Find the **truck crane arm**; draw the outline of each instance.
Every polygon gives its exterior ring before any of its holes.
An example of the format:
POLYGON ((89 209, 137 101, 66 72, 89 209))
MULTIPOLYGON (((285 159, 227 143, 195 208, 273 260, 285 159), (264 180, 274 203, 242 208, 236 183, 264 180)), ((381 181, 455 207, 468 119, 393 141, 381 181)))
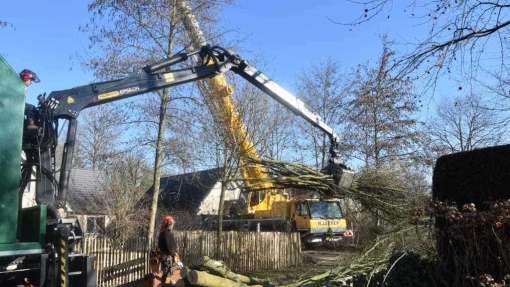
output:
POLYGON ((351 186, 353 174, 342 162, 339 156, 339 139, 333 128, 323 121, 319 115, 311 111, 305 104, 305 103, 273 81, 263 73, 249 64, 238 56, 231 53, 227 50, 217 47, 217 49, 230 56, 233 64, 231 70, 239 75, 270 96, 295 114, 308 122, 313 126, 324 132, 330 140, 328 165, 324 168, 324 172, 333 175, 336 183, 345 186, 351 186))
MULTIPOLYGON (((348 171, 338 158, 338 138, 333 129, 324 122, 319 116, 308 109, 304 103, 235 54, 221 47, 204 46, 198 51, 187 53, 180 53, 159 63, 144 67, 141 71, 133 73, 124 78, 111 81, 94 83, 65 90, 51 92, 47 97, 40 97, 39 107, 27 115, 26 123, 42 127, 47 138, 42 140, 31 140, 32 144, 26 145, 32 148, 25 151, 43 171, 51 169, 50 163, 54 156, 57 139, 58 119, 64 119, 69 120, 60 169, 60 176, 56 193, 56 206, 61 208, 65 205, 72 159, 75 143, 78 115, 83 109, 126 98, 155 91, 177 85, 212 77, 230 70, 236 73, 269 95, 290 110, 327 134, 331 141, 330 153, 331 159, 326 171, 334 173, 336 179, 340 181, 342 174, 348 171), (203 59, 205 64, 188 67, 173 69, 176 65, 181 64, 197 54, 203 59), (34 142, 46 144, 38 147, 34 142)), ((54 199, 54 178, 37 184, 37 196, 42 203, 51 204, 54 199)))
POLYGON ((204 65, 179 69, 170 70, 171 67, 186 60, 189 57, 198 52, 192 53, 184 53, 178 54, 171 58, 156 64, 144 67, 141 71, 133 73, 124 78, 116 80, 95 83, 77 87, 71 89, 51 92, 48 97, 44 100, 44 105, 51 108, 51 112, 54 118, 62 118, 69 119, 76 118, 83 109, 134 96, 160 90, 166 88, 210 77, 223 72, 225 63, 214 66, 208 66, 204 65))
POLYGON ((332 127, 322 120, 320 116, 309 109, 304 102, 272 80, 262 72, 253 66, 236 54, 219 46, 216 46, 208 49, 206 57, 202 56, 207 63, 207 56, 213 59, 220 59, 229 63, 228 68, 249 82, 284 106, 296 115, 302 118, 312 125, 325 133, 330 140, 328 165, 324 167, 323 172, 330 174, 334 177, 334 181, 341 186, 347 187, 351 186, 353 178, 353 171, 348 168, 340 159, 339 146, 339 138, 332 127))
POLYGON ((182 62, 195 53, 179 54, 160 63, 144 67, 141 71, 133 73, 122 79, 95 83, 76 87, 69 89, 51 92, 47 97, 39 96, 39 107, 28 106, 26 114, 24 148, 29 163, 24 167, 24 180, 28 182, 33 164, 37 165, 39 173, 36 189, 36 198, 37 202, 60 208, 65 206, 72 160, 74 151, 77 127, 77 118, 80 112, 84 109, 133 96, 147 93, 213 76, 223 71, 222 66, 203 66, 179 68, 171 70, 177 64, 182 62), (60 165, 59 180, 55 179, 57 172, 53 172, 56 168, 55 154, 58 136, 58 126, 61 119, 68 120, 67 134, 65 138, 60 165))

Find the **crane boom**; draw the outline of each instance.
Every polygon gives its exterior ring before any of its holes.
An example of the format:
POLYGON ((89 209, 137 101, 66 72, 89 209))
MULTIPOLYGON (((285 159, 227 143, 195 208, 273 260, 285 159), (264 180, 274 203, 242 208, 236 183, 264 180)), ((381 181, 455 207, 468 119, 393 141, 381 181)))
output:
POLYGON ((318 128, 328 135, 330 139, 337 140, 337 136, 333 128, 328 125, 322 120, 320 116, 308 109, 304 102, 286 90, 266 76, 265 74, 243 61, 241 65, 235 66, 232 70, 251 83, 270 96, 295 114, 304 119, 314 126, 318 128))
MULTIPOLYGON (((224 141, 238 151, 240 156, 240 164, 239 168, 241 175, 244 180, 246 187, 254 189, 263 189, 267 190, 274 189, 273 184, 267 179, 269 175, 267 170, 263 165, 250 163, 246 162, 249 159, 256 161, 261 159, 250 136, 235 107, 233 99, 233 92, 224 75, 218 75, 214 77, 198 84, 202 92, 206 95, 205 100, 214 120, 224 129, 225 133, 224 141)), ((207 41, 197 19, 194 15, 191 7, 187 0, 175 0, 175 4, 179 12, 185 30, 191 43, 191 49, 200 49, 207 45, 207 41)), ((252 193, 258 196, 253 197, 251 191, 248 195, 248 213, 254 213, 258 206, 262 206, 260 199, 260 192, 252 193), (257 200, 251 200, 257 198, 257 200)), ((207 53, 203 53, 198 56, 193 58, 195 62, 207 65, 214 65, 216 59, 213 57, 207 57, 207 53)), ((265 200, 265 206, 261 209, 270 209, 270 204, 269 200, 265 200)))
MULTIPOLYGON (((325 171, 332 174, 335 181, 344 185, 351 185, 353 173, 344 166, 339 157, 338 140, 333 130, 316 115, 309 111, 301 101, 272 81, 240 58, 219 47, 221 57, 228 56, 233 64, 232 70, 240 75, 281 103, 296 114, 302 117, 313 125, 318 127, 328 134, 331 143, 329 151, 330 155, 325 171)), ((238 143, 241 156, 241 162, 240 171, 248 187, 274 189, 273 185, 269 179, 268 171, 265 166, 258 164, 246 164, 247 159, 259 159, 259 156, 242 122, 239 122, 237 112, 231 110, 232 102, 232 93, 223 75, 219 75, 206 82, 205 88, 217 93, 217 97, 208 97, 213 104, 223 102, 228 109, 214 110, 214 105, 209 105, 216 120, 228 119, 222 123, 227 132, 227 137, 231 137, 238 143)), ((187 0, 175 0, 175 4, 181 16, 182 22, 190 40, 193 50, 207 45, 207 41, 197 19, 193 13, 192 7, 187 0)), ((274 213, 273 203, 280 205, 277 201, 286 202, 290 199, 280 193, 269 196, 267 191, 263 192, 248 193, 248 213, 270 213, 270 215, 279 215, 274 213)), ((202 63, 211 64, 212 62, 201 57, 202 63)))
MULTIPOLYGON (((65 204, 70 172, 70 164, 72 159, 76 135, 77 122, 76 118, 83 109, 185 83, 206 79, 212 89, 209 94, 212 99, 212 110, 225 124, 229 134, 241 145, 240 149, 243 156, 257 159, 258 155, 235 109, 231 96, 232 92, 223 75, 227 71, 233 71, 269 95, 290 110, 327 134, 331 140, 331 157, 334 163, 344 167, 338 159, 336 151, 337 137, 333 129, 329 126, 316 114, 309 110, 303 102, 235 54, 220 47, 203 46, 200 50, 188 53, 180 53, 171 58, 156 64, 147 66, 140 71, 118 80, 94 83, 65 90, 51 92, 47 98, 41 98, 39 108, 27 114, 28 119, 38 123, 47 130, 42 134, 53 138, 42 140, 32 140, 33 146, 37 143, 46 143, 45 147, 29 148, 25 150, 29 157, 44 170, 50 169, 48 158, 54 157, 59 119, 65 119, 69 120, 67 135, 64 147, 57 193, 57 207, 65 204), (202 65, 172 69, 176 64, 182 64, 191 57, 198 54, 204 60, 202 65)), ((268 176, 263 167, 255 167, 250 170, 245 170, 243 176, 257 180, 257 189, 270 189, 272 184, 259 181, 268 176)), ((55 179, 51 179, 37 184, 37 195, 42 203, 51 203, 52 197, 47 195, 53 191, 55 179)))

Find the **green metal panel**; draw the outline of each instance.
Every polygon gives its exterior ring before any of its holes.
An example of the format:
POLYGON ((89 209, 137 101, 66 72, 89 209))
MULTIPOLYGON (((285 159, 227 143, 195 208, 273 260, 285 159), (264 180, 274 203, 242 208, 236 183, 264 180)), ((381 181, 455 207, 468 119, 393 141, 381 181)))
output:
POLYGON ((0 243, 0 257, 3 256, 37 254, 42 253, 45 245, 46 226, 47 214, 47 208, 44 204, 38 206, 22 209, 20 222, 20 226, 18 242, 12 243, 0 243))
POLYGON ((25 98, 25 92, 24 85, 16 73, 5 60, 0 55, 0 244, 5 243, 12 243, 16 242, 19 196, 21 152, 25 98))
POLYGON ((34 254, 39 254, 44 252, 44 249, 41 248, 41 244, 38 242, 18 242, 20 243, 0 244, 0 257, 3 256, 23 255, 34 254))
POLYGON ((19 236, 18 240, 22 242, 39 242, 43 247, 45 243, 46 226, 47 214, 47 205, 39 205, 32 207, 22 209, 19 228, 18 232, 19 236))

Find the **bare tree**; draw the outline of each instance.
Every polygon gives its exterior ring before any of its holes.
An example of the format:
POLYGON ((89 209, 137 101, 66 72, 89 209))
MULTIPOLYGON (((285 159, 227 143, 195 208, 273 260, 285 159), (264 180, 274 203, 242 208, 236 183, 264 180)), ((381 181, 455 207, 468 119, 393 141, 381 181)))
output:
MULTIPOLYGON (((249 137, 259 155, 274 158, 281 158, 288 156, 288 152, 294 148, 294 134, 293 121, 295 117, 285 108, 250 83, 238 78, 233 77, 228 79, 232 84, 235 107, 243 123, 249 137)), ((172 127, 172 135, 171 142, 177 148, 182 147, 182 152, 172 153, 177 166, 185 170, 202 169, 217 167, 219 158, 224 156, 212 151, 224 150, 225 131, 216 131, 220 127, 224 129, 223 123, 216 123, 206 104, 196 99, 190 99, 187 105, 171 111, 176 119, 169 123, 172 127)), ((239 151, 238 140, 230 144, 234 151, 239 151)))
MULTIPOLYGON (((183 49, 183 36, 181 23, 174 0, 129 1, 101 1, 97 0, 88 6, 92 15, 90 40, 93 46, 100 48, 103 52, 97 57, 90 60, 89 65, 99 77, 108 78, 122 75, 139 69, 144 65, 170 56, 183 49)), ((157 114, 157 133, 154 137, 155 147, 153 183, 154 192, 151 206, 148 236, 148 245, 152 244, 159 193, 162 160, 165 156, 163 146, 168 118, 168 106, 172 98, 169 88, 158 92, 159 107, 157 114)), ((194 0, 195 15, 202 18, 205 25, 214 23, 215 9, 222 4, 216 1, 194 0)))
POLYGON ((137 206, 145 195, 152 183, 151 178, 151 170, 140 153, 132 152, 122 155, 118 160, 114 162, 110 168, 106 170, 105 191, 106 192, 105 201, 106 211, 110 218, 111 222, 108 226, 106 232, 110 238, 115 239, 121 242, 135 237, 146 230, 148 220, 145 215, 138 210, 137 206))
POLYGON ((500 118, 497 114, 483 106, 480 97, 472 94, 466 96, 458 97, 451 99, 446 97, 437 110, 437 115, 429 120, 427 124, 428 144, 431 156, 436 157, 442 154, 471 150, 500 143, 506 133, 506 121, 500 118))
POLYGON ((353 156, 362 161, 365 167, 372 167, 379 168, 385 163, 411 155, 412 150, 410 150, 417 138, 417 134, 415 129, 416 123, 414 117, 418 107, 416 97, 412 92, 412 85, 409 80, 395 77, 387 70, 393 53, 385 40, 383 47, 383 51, 376 69, 361 65, 353 82, 353 97, 348 106, 349 112, 345 140, 353 148, 353 156))
POLYGON ((433 79, 437 79, 438 72, 444 70, 450 73, 452 64, 459 63, 463 66, 467 64, 466 72, 471 77, 475 74, 475 70, 483 65, 479 61, 482 55, 492 51, 496 54, 499 62, 503 64, 506 62, 506 52, 508 48, 508 28, 510 24, 510 2, 495 0, 486 1, 472 0, 453 0, 419 1, 412 0, 406 1, 398 1, 400 5, 406 5, 405 9, 395 11, 391 10, 397 2, 392 0, 366 0, 362 1, 352 1, 362 6, 363 11, 358 19, 353 21, 348 25, 358 25, 376 18, 380 16, 390 18, 391 13, 397 13, 403 10, 406 15, 413 17, 421 24, 426 23, 429 28, 428 34, 416 44, 416 48, 395 63, 403 75, 415 71, 422 66, 425 73, 434 75, 433 79))
MULTIPOLYGON (((239 148, 234 146, 230 146, 227 142, 222 140, 217 147, 217 154, 222 156, 216 160, 218 160, 218 165, 222 166, 217 170, 220 172, 219 177, 221 181, 221 189, 218 207, 218 219, 217 234, 218 242, 216 251, 217 256, 221 256, 220 252, 221 240, 221 234, 223 230, 223 222, 225 207, 225 195, 230 186, 234 185, 239 177, 241 160, 240 155, 239 148)), ((220 133, 225 130, 221 127, 214 129, 220 133)), ((223 134, 218 136, 223 138, 223 134)))
MULTIPOLYGON (((226 208, 224 199, 231 190, 231 186, 240 186, 239 182, 242 164, 242 150, 238 142, 246 139, 237 137, 235 141, 231 140, 230 132, 224 127, 225 122, 214 120, 214 116, 210 113, 207 106, 200 102, 194 100, 181 115, 181 129, 176 129, 175 138, 183 141, 188 146, 193 146, 192 165, 196 168, 213 168, 219 173, 215 175, 221 183, 221 189, 218 207, 217 222, 218 237, 223 229, 223 219, 226 208)), ((276 153, 283 154, 289 143, 290 137, 286 131, 291 119, 289 112, 281 109, 279 114, 272 112, 278 108, 277 104, 265 94, 254 87, 249 83, 235 79, 230 79, 234 91, 235 108, 246 129, 244 136, 249 137, 259 155, 268 155, 276 153), (275 142, 281 145, 277 148, 269 145, 275 142)))
POLYGON ((88 110, 82 115, 84 120, 80 121, 79 133, 77 139, 78 143, 75 154, 75 159, 72 163, 77 167, 95 169, 105 169, 112 164, 112 161, 118 157, 122 151, 120 139, 122 135, 122 124, 128 121, 129 117, 118 108, 111 105, 104 105, 88 110))
MULTIPOLYGON (((299 89, 302 97, 312 110, 319 114, 324 121, 329 124, 336 127, 339 132, 346 116, 346 109, 349 93, 349 83, 344 75, 340 72, 338 64, 329 58, 325 61, 312 66, 309 69, 302 73, 299 79, 299 89)), ((301 132, 309 136, 302 138, 302 149, 311 151, 315 166, 320 169, 326 165, 328 158, 329 140, 326 134, 319 130, 311 126, 307 123, 303 123, 300 128, 301 132)))

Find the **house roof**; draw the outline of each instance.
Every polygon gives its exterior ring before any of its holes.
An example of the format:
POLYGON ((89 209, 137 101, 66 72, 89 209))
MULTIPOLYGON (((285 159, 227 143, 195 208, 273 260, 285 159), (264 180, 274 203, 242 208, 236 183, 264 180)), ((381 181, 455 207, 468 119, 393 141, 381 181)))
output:
POLYGON ((69 184, 69 188, 67 196, 67 203, 73 213, 82 214, 105 214, 105 207, 106 207, 104 198, 105 194, 105 176, 103 172, 95 170, 81 169, 72 169, 70 175, 69 184))
POLYGON ((201 203, 220 179, 221 177, 221 168, 217 168, 213 169, 205 170, 195 172, 170 176, 162 177, 160 185, 160 196, 159 198, 160 206, 168 210, 173 210, 177 209, 182 210, 187 210, 191 212, 196 213, 201 203))

